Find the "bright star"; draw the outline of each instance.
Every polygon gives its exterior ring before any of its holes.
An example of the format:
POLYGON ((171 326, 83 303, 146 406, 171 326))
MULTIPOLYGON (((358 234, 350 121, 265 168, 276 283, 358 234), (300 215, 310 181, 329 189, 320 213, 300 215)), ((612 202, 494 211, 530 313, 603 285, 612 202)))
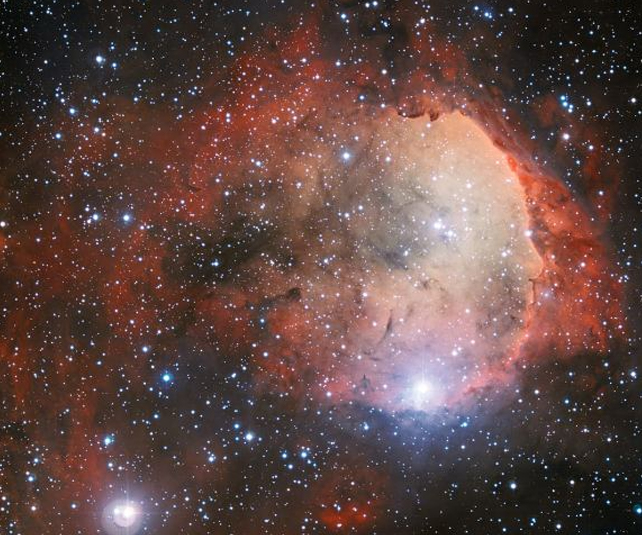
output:
POLYGON ((136 534, 142 526, 143 516, 142 510, 138 504, 125 498, 111 503, 104 509, 102 517, 102 523, 105 530, 108 535, 124 535, 122 534, 132 535, 136 534))
POLYGON ((430 385, 427 381, 423 380, 422 380, 415 385, 415 392, 423 397, 431 391, 430 385))

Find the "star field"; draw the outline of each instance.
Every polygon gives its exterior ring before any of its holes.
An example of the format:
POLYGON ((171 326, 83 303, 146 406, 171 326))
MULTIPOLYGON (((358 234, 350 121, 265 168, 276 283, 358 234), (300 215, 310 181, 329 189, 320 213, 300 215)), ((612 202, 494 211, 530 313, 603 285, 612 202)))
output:
POLYGON ((640 8, 633 2, 482 2, 241 0, 233 2, 5 2, 0 9, 0 370, 0 531, 9 535, 103 534, 107 535, 480 534, 634 534, 642 532, 642 389, 640 364, 642 191, 640 181, 640 8))

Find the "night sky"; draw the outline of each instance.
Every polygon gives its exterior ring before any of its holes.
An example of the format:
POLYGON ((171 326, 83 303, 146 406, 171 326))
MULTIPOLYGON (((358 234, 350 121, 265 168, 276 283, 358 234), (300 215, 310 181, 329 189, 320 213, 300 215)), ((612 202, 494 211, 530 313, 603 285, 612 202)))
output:
POLYGON ((642 10, 639 2, 595 0, 488 2, 396 0, 65 1, 7 1, 0 8, 0 527, 2 535, 286 535, 301 534, 438 535, 550 534, 642 534, 642 157, 642 10))

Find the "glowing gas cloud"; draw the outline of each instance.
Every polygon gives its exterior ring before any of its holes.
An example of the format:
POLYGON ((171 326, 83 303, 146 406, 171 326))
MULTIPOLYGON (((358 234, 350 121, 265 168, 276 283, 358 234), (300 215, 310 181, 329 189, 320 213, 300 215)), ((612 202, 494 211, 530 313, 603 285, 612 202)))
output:
MULTIPOLYGON (((519 11, 422 6, 420 2, 323 2, 304 8, 217 10, 214 18, 167 6, 169 15, 148 20, 146 3, 130 8, 142 25, 83 50, 86 73, 71 78, 32 102, 52 102, 35 124, 19 120, 0 137, 8 161, 1 171, 0 270, 3 292, 0 357, 3 366, 0 492, 14 534, 92 533, 123 534, 394 534, 499 532, 496 518, 511 522, 511 532, 546 523, 543 533, 555 533, 558 511, 545 516, 531 503, 536 496, 561 496, 561 487, 598 495, 595 459, 617 456, 585 445, 627 434, 582 408, 617 405, 604 385, 628 384, 636 370, 616 382, 610 357, 627 337, 622 278, 609 236, 620 172, 617 159, 605 155, 606 127, 569 111, 569 101, 547 92, 517 99, 523 80, 517 47, 521 33, 497 29, 519 11), (564 479, 550 479, 552 465, 564 479), (569 151, 575 137, 587 140, 569 151)), ((125 28, 119 14, 100 21, 100 28, 125 28)))
MULTIPOLYGON (((253 353, 267 381, 276 378, 317 392, 320 398, 331 397, 333 402, 354 398, 394 408, 413 407, 410 391, 419 376, 441 384, 434 401, 448 401, 494 373, 501 373, 518 349, 542 262, 532 243, 523 190, 506 157, 473 120, 456 111, 437 119, 401 117, 394 109, 373 110, 363 105, 352 112, 348 125, 339 112, 310 110, 303 124, 272 129, 268 140, 253 136, 243 152, 249 156, 233 176, 246 176, 242 193, 228 188, 223 209, 245 215, 244 228, 256 230, 255 253, 238 267, 239 276, 247 277, 251 308, 262 331, 253 353), (274 153, 272 147, 287 147, 286 154, 274 153), (282 266, 285 255, 290 265, 282 266)), ((214 274, 227 268, 223 250, 220 258, 213 254, 214 274)), ((216 315, 216 307, 206 308, 216 315)))

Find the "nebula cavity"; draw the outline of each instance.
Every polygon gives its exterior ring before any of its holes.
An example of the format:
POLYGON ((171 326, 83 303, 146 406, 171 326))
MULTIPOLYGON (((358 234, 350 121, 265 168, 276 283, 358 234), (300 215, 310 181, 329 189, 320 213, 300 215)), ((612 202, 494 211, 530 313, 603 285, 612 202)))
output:
MULTIPOLYGON (((255 250, 251 260, 242 264, 248 288, 260 283, 257 293, 269 292, 249 307, 257 313, 264 334, 254 354, 271 386, 286 389, 303 389, 334 401, 358 400, 394 410, 415 409, 428 410, 462 400, 463 394, 509 371, 507 366, 519 345, 533 294, 532 282, 542 269, 542 262, 530 239, 529 220, 521 186, 506 157, 474 120, 457 111, 432 119, 427 116, 405 118, 392 109, 371 110, 358 108, 348 122, 335 111, 315 109, 296 127, 273 130, 268 139, 248 139, 246 168, 236 172, 247 178, 241 200, 229 193, 233 213, 242 214, 245 233, 254 228, 258 236, 248 247, 255 250), (268 157, 273 146, 285 147, 286 155, 275 162, 268 157)), ((222 267, 223 259, 214 258, 213 263, 222 267)))

